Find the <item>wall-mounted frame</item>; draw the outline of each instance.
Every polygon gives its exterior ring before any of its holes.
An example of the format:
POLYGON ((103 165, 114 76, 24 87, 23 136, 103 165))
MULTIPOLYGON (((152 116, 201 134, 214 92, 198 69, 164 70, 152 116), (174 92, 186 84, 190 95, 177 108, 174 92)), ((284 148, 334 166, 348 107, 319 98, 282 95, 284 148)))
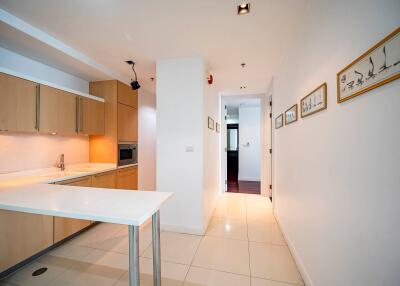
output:
POLYGON ((301 118, 308 116, 323 110, 327 109, 327 85, 328 84, 324 83, 318 87, 310 93, 303 98, 301 100, 300 104, 301 118))
POLYGON ((299 105, 295 104, 286 111, 285 112, 285 123, 283 124, 287 125, 296 122, 298 118, 298 106, 299 105))
POLYGON ((275 129, 279 129, 279 128, 283 127, 284 123, 283 116, 283 114, 278 115, 275 119, 275 129))
POLYGON ((216 132, 219 133, 220 133, 220 125, 217 121, 215 127, 216 128, 216 132))
POLYGON ((208 128, 212 130, 214 130, 214 120, 210 117, 208 115, 208 128))
POLYGON ((400 78, 400 27, 395 30, 342 70, 337 73, 337 102, 341 103, 380 86, 397 79, 400 78))

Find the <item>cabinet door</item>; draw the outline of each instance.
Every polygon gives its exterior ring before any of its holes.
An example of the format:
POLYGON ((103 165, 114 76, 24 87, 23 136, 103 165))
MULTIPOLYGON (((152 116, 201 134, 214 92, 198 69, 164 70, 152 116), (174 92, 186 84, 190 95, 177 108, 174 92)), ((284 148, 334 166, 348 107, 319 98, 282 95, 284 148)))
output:
POLYGON ((39 114, 39 131, 45 133, 58 133, 58 123, 59 125, 58 117, 58 113, 59 107, 58 98, 59 90, 45 85, 40 85, 39 114))
MULTIPOLYGON (((75 219, 59 217, 54 217, 54 243, 55 243, 77 232, 90 225, 92 221, 86 220, 75 219)), ((92 178, 89 176, 83 178, 75 179, 62 182, 59 184, 72 186, 91 187, 92 185, 92 178)))
POLYGON ((132 166, 134 167, 130 167, 119 169, 117 171, 117 188, 120 189, 124 189, 137 190, 137 178, 138 174, 137 170, 137 166, 132 166))
POLYGON ((138 119, 137 109, 123 104, 118 103, 118 141, 127 142, 137 142, 138 132, 138 119))
POLYGON ((137 102, 138 95, 138 91, 136 90, 131 90, 133 89, 129 86, 118 81, 117 84, 117 92, 118 102, 136 108, 138 107, 137 102))
POLYGON ((94 175, 93 174, 92 181, 92 186, 98 188, 116 188, 116 172, 114 171, 110 171, 112 172, 107 172, 94 175))
POLYGON ((80 112, 79 116, 80 120, 79 127, 79 133, 89 135, 105 135, 105 108, 104 103, 99 101, 84 97, 80 97, 79 102, 80 100, 80 108, 79 112, 80 112))
POLYGON ((26 132, 35 132, 37 128, 37 112, 37 84, 33 82, 22 79, 2 73, 0 73, 0 130, 4 130, 26 132))
POLYGON ((1 210, 0 213, 0 272, 4 271, 7 269, 28 258, 53 244, 53 216, 48 216, 1 210))
POLYGON ((77 135, 77 96, 71 93, 59 90, 57 94, 58 98, 58 133, 64 135, 77 135))

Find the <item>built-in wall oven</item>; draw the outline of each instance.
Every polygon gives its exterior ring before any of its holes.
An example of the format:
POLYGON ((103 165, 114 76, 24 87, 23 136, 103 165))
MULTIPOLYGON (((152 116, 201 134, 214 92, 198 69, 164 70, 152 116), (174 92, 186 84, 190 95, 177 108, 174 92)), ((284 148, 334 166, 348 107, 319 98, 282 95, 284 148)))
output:
POLYGON ((137 143, 119 143, 118 146, 118 166, 122 166, 132 164, 136 164, 137 162, 137 143))

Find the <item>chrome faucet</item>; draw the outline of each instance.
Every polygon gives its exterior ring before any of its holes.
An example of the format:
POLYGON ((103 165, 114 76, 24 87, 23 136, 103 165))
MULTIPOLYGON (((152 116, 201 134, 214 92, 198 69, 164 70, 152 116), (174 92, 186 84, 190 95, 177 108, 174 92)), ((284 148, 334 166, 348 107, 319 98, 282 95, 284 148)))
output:
POLYGON ((61 154, 59 164, 57 164, 57 168, 60 168, 62 172, 63 171, 65 170, 64 155, 64 154, 61 154))

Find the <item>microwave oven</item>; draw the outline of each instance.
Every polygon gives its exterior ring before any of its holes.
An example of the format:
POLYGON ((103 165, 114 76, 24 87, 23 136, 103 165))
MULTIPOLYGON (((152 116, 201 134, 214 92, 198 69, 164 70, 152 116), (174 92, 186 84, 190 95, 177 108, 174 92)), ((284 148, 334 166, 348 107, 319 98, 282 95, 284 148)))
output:
POLYGON ((118 146, 118 166, 122 166, 132 164, 136 164, 137 162, 137 144, 135 143, 119 143, 118 146))

